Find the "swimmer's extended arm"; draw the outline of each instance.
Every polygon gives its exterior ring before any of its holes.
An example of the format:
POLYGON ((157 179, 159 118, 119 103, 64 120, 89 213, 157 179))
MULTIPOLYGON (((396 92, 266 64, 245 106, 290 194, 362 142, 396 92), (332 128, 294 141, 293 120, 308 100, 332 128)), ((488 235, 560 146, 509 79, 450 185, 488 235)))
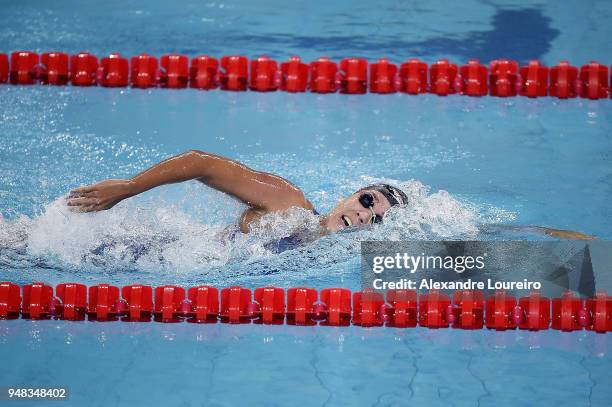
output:
POLYGON ((595 236, 585 234, 580 232, 556 229, 532 225, 527 226, 505 225, 484 225, 480 227, 486 231, 499 231, 522 232, 531 232, 543 234, 564 239, 587 240, 596 240, 595 236))
POLYGON ((161 162, 139 174, 130 180, 108 180, 73 190, 68 201, 68 205, 77 207, 83 211, 96 211, 108 209, 125 199, 161 185, 181 182, 196 179, 211 187, 235 197, 254 209, 266 211, 283 210, 295 205, 310 209, 311 205, 305 198, 301 190, 279 176, 254 170, 236 161, 210 153, 192 150, 161 162))
POLYGON ((544 227, 536 226, 532 226, 533 229, 538 232, 547 235, 564 239, 589 240, 595 240, 596 238, 595 236, 589 235, 579 232, 567 230, 563 230, 555 229, 544 227))

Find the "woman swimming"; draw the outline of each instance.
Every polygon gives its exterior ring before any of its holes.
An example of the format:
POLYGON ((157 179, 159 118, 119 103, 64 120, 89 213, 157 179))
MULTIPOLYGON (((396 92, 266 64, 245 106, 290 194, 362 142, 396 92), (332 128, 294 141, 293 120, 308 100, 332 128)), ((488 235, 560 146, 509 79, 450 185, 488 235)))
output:
MULTIPOLYGON (((123 200, 162 185, 181 182, 195 179, 210 187, 233 196, 248 206, 239 220, 240 231, 247 234, 250 230, 250 225, 266 214, 276 212, 281 213, 293 207, 300 207, 318 214, 311 203, 300 189, 282 177, 272 174, 254 170, 239 162, 210 153, 192 150, 163 161, 144 171, 129 180, 123 179, 110 179, 91 185, 78 188, 71 191, 67 204, 78 211, 89 212, 109 209, 123 200)), ((358 227, 382 222, 385 213, 393 206, 409 204, 406 194, 398 188, 387 184, 374 184, 363 188, 340 201, 329 214, 319 216, 322 233, 336 232, 349 227, 358 227)), ((591 240, 595 237, 577 232, 529 226, 528 230, 544 233, 554 237, 591 240)))

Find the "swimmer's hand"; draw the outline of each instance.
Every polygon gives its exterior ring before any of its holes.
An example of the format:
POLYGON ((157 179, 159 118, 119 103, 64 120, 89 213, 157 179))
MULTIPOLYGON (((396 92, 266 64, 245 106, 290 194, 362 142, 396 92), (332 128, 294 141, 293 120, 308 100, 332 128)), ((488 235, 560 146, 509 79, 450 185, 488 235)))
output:
POLYGON ((133 189, 131 180, 115 179, 103 181, 92 185, 77 188, 71 191, 66 204, 72 209, 79 212, 90 212, 106 210, 111 208, 123 200, 133 195, 133 189))
POLYGON ((540 227, 540 230, 545 234, 551 236, 565 239, 588 240, 595 240, 597 237, 578 232, 566 230, 562 230, 540 227))

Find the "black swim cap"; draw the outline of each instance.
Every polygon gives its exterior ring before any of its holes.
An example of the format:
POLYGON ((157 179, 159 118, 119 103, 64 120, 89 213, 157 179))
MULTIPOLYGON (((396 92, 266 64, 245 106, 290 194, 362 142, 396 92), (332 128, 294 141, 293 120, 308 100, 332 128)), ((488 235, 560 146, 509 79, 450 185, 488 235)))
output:
POLYGON ((408 203, 408 197, 402 190, 398 188, 388 184, 378 183, 379 184, 374 184, 361 188, 358 192, 366 190, 374 190, 378 191, 384 195, 389 202, 391 206, 404 205, 408 203))

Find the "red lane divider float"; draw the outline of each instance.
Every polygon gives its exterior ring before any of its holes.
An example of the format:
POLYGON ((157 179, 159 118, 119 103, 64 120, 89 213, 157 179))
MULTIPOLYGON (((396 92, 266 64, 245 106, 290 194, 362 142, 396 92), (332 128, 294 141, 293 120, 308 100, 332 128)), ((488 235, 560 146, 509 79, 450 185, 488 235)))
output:
POLYGON ((254 300, 258 305, 255 310, 256 323, 273 324, 283 324, 285 317, 285 293, 282 288, 268 287, 254 289, 254 300))
POLYGON ((153 310, 152 287, 139 284, 134 285, 126 286, 122 288, 121 293, 123 299, 117 306, 117 312, 124 316, 124 320, 135 322, 149 322, 153 310))
POLYGON ((322 304, 320 311, 316 313, 316 318, 320 320, 320 325, 341 326, 346 326, 350 325, 351 319, 351 294, 350 290, 341 288, 327 288, 320 291, 320 300, 322 304))
POLYGON ((287 323, 291 325, 315 325, 316 323, 314 319, 315 312, 315 304, 318 299, 318 293, 315 289, 309 288, 291 288, 287 290, 287 312, 286 310, 287 323))
POLYGON ((119 287, 104 284, 100 284, 100 285, 89 287, 89 301, 87 311, 89 320, 108 321, 116 320, 121 308, 119 287))
POLYGON ((281 80, 280 77, 280 71, 278 71, 277 62, 264 56, 251 61, 250 68, 250 74, 249 89, 256 91, 262 92, 275 91, 279 88, 281 80))
POLYGON ((342 288, 327 288, 320 291, 303 287, 284 289, 276 287, 248 288, 234 286, 221 289, 204 285, 189 288, 167 285, 154 288, 148 285, 136 284, 121 287, 105 284, 88 287, 77 283, 62 283, 53 288, 45 283, 37 282, 20 287, 10 282, 0 282, 0 319, 44 319, 106 321, 148 322, 152 320, 165 323, 188 322, 194 323, 273 324, 342 326, 387 327, 406 328, 420 326, 436 329, 449 327, 470 330, 486 328, 497 330, 521 329, 534 331, 552 329, 563 331, 588 330, 603 333, 612 331, 612 297, 601 291, 592 298, 582 299, 567 291, 559 298, 543 298, 538 290, 518 299, 499 290, 485 299, 482 291, 462 290, 453 292, 452 296, 437 290, 419 294, 414 290, 390 290, 385 295, 371 290, 355 292, 342 288))
POLYGON ((52 287, 42 283, 35 283, 23 286, 23 296, 21 312, 23 317, 27 319, 47 319, 55 312, 55 299, 53 296, 53 289, 52 287))
POLYGON ((70 63, 70 70, 69 75, 71 84, 74 86, 93 86, 97 84, 98 58, 94 55, 82 51, 81 53, 71 56, 70 63))
POLYGON ((385 302, 382 294, 372 291, 354 292, 353 295, 353 324, 355 325, 367 327, 374 326, 381 326, 385 323, 385 319, 387 315, 385 302))
POLYGON ((427 64, 415 58, 401 64, 399 71, 399 79, 396 83, 400 92, 414 95, 427 92, 427 64))
POLYGON ((341 93, 354 94, 366 94, 368 86, 367 82, 368 68, 368 64, 367 60, 360 58, 349 58, 347 59, 343 59, 340 63, 340 70, 338 74, 338 84, 341 93))
POLYGON ((599 333, 608 332, 612 330, 612 302, 605 292, 598 292, 594 298, 587 299, 586 304, 586 314, 587 320, 586 329, 595 331, 599 333))
POLYGON ((237 91, 243 91, 247 90, 248 80, 248 59, 244 56, 225 56, 221 58, 221 69, 219 73, 219 82, 222 90, 237 91))
POLYGON ((606 98, 609 96, 610 92, 608 80, 608 70, 607 66, 602 65, 595 61, 581 67, 579 79, 577 83, 579 87, 579 95, 584 98, 595 99, 606 98))
POLYGON ((506 59, 502 59, 500 60, 492 61, 490 64, 489 77, 490 89, 490 93, 492 96, 505 97, 510 97, 515 96, 519 93, 521 85, 520 81, 518 81, 519 69, 517 62, 506 59))
POLYGON ((457 89, 460 89, 461 85, 460 81, 458 81, 458 70, 457 65, 449 63, 447 59, 443 59, 438 61, 430 67, 430 78, 429 91, 440 96, 448 96, 446 95, 457 93, 457 89))
POLYGON ((280 89, 286 92, 305 92, 308 85, 308 66, 298 57, 292 57, 287 61, 282 63, 280 69, 280 89))
POLYGON ((127 58, 122 57, 120 53, 111 53, 109 56, 102 58, 100 65, 97 72, 97 80, 100 85, 106 87, 127 87, 129 80, 128 73, 129 71, 127 58))
POLYGON ((397 65, 391 63, 388 59, 384 58, 370 65, 370 92, 384 94, 396 92, 398 87, 396 83, 397 79, 397 65))
POLYGON ((307 64, 303 63, 298 56, 291 57, 288 61, 281 63, 280 70, 280 89, 287 92, 305 92, 308 85, 309 68, 307 64))
POLYGON ((573 98, 577 96, 577 90, 580 86, 577 84, 578 74, 577 68, 571 65, 566 61, 561 61, 558 65, 551 68, 550 73, 550 83, 549 88, 550 96, 557 97, 561 99, 573 98))
POLYGON ((9 319, 13 319, 18 318, 20 312, 21 300, 20 287, 15 284, 8 282, 2 282, 0 285, 0 318, 9 319))
POLYGON ((55 311, 60 319, 76 321, 85 319, 85 314, 87 310, 87 288, 85 285, 73 283, 57 284, 55 292, 59 302, 55 307, 55 311))
POLYGON ((517 79, 517 83, 519 88, 519 94, 522 96, 526 96, 532 98, 548 96, 548 85, 549 71, 548 67, 544 66, 537 60, 529 61, 529 64, 520 68, 520 75, 517 79))
POLYGON ((158 59, 148 54, 144 53, 142 54, 131 58, 131 67, 130 84, 132 87, 145 89, 150 87, 157 86, 159 80, 158 59))
POLYGON ((298 92, 362 94, 366 92, 384 94, 399 92, 414 95, 429 93, 444 96, 455 94, 477 97, 488 95, 500 97, 513 97, 518 95, 531 98, 550 96, 562 99, 578 97, 596 100, 610 97, 612 80, 609 67, 594 60, 578 68, 565 61, 548 68, 535 59, 523 66, 510 59, 492 60, 488 67, 474 59, 461 66, 442 59, 430 65, 415 58, 409 59, 398 66, 384 57, 370 64, 364 58, 346 58, 337 63, 324 56, 307 64, 296 56, 280 63, 265 56, 250 60, 245 56, 224 56, 219 59, 206 55, 191 58, 177 54, 162 55, 159 59, 145 53, 127 59, 116 52, 99 59, 86 51, 72 56, 62 52, 46 52, 41 55, 28 51, 17 51, 9 55, 0 53, 0 84, 28 85, 37 83, 60 86, 64 85, 144 88, 159 87, 175 89, 190 88, 209 90, 218 88, 229 91, 250 91, 266 92, 275 91, 298 92))
POLYGON ((170 55, 165 55, 160 58, 160 64, 161 68, 160 73, 160 86, 174 89, 187 88, 190 76, 189 61, 188 56, 172 54, 170 55))
POLYGON ((487 68, 476 59, 470 60, 467 64, 460 67, 460 73, 458 77, 458 91, 462 94, 469 96, 483 96, 487 95, 488 88, 487 79, 487 68))
POLYGON ((466 291, 456 291, 453 296, 453 304, 452 311, 450 314, 453 325, 451 326, 454 328, 465 329, 482 329, 484 324, 484 309, 483 296, 482 292, 465 290, 466 291))
POLYGON ((68 54, 60 52, 50 52, 42 54, 41 59, 40 79, 43 84, 62 86, 67 85, 69 80, 69 58, 68 54))
POLYGON ((221 304, 219 316, 222 322, 229 323, 242 323, 249 322, 255 313, 255 307, 253 306, 251 290, 247 288, 244 288, 237 286, 221 289, 221 304))
POLYGON ((518 326, 513 316, 515 310, 517 305, 517 301, 514 297, 506 295, 505 291, 497 291, 495 295, 487 298, 486 303, 486 326, 488 329, 503 330, 514 329, 518 326))
POLYGON ((175 286, 168 285, 166 286, 156 287, 154 293, 155 297, 154 308, 154 317, 155 321, 164 322, 180 322, 180 319, 185 311, 190 311, 182 308, 185 301, 185 292, 184 288, 175 286))
POLYGON ((424 327, 435 328, 446 328, 453 320, 452 305, 451 307, 450 298, 445 294, 441 293, 437 290, 431 290, 429 293, 419 294, 419 325, 424 327))
POLYGON ((519 299, 519 304, 515 309, 513 315, 515 322, 519 327, 519 329, 537 330, 548 329, 550 322, 550 299, 541 297, 538 291, 534 291, 527 297, 523 297, 519 299))
POLYGON ((417 293, 413 290, 395 290, 387 292, 387 296, 388 305, 386 308, 388 319, 387 325, 392 327, 403 328, 411 328, 416 327, 418 319, 417 304, 417 293))
POLYGON ((197 89, 207 90, 216 89, 219 83, 219 64, 217 59, 205 55, 194 57, 191 61, 190 72, 190 87, 197 89))
POLYGON ((320 93, 334 93, 337 89, 337 64, 326 57, 322 57, 310 63, 310 83, 309 88, 311 92, 320 93))
POLYGON ((20 51, 11 53, 10 72, 10 83, 12 84, 27 85, 34 84, 37 78, 37 73, 36 69, 39 63, 39 57, 37 53, 26 51, 20 51))
POLYGON ((0 85, 1 83, 5 83, 8 81, 9 75, 9 65, 8 56, 5 54, 0 54, 0 85))
MULTIPOLYGON (((193 287, 188 290, 188 300, 186 303, 186 314, 188 318, 187 322, 200 323, 215 323, 219 314, 219 294, 216 288, 208 286, 196 286, 198 287, 193 287)), ((183 310, 185 310, 185 306, 183 306, 183 310)))

